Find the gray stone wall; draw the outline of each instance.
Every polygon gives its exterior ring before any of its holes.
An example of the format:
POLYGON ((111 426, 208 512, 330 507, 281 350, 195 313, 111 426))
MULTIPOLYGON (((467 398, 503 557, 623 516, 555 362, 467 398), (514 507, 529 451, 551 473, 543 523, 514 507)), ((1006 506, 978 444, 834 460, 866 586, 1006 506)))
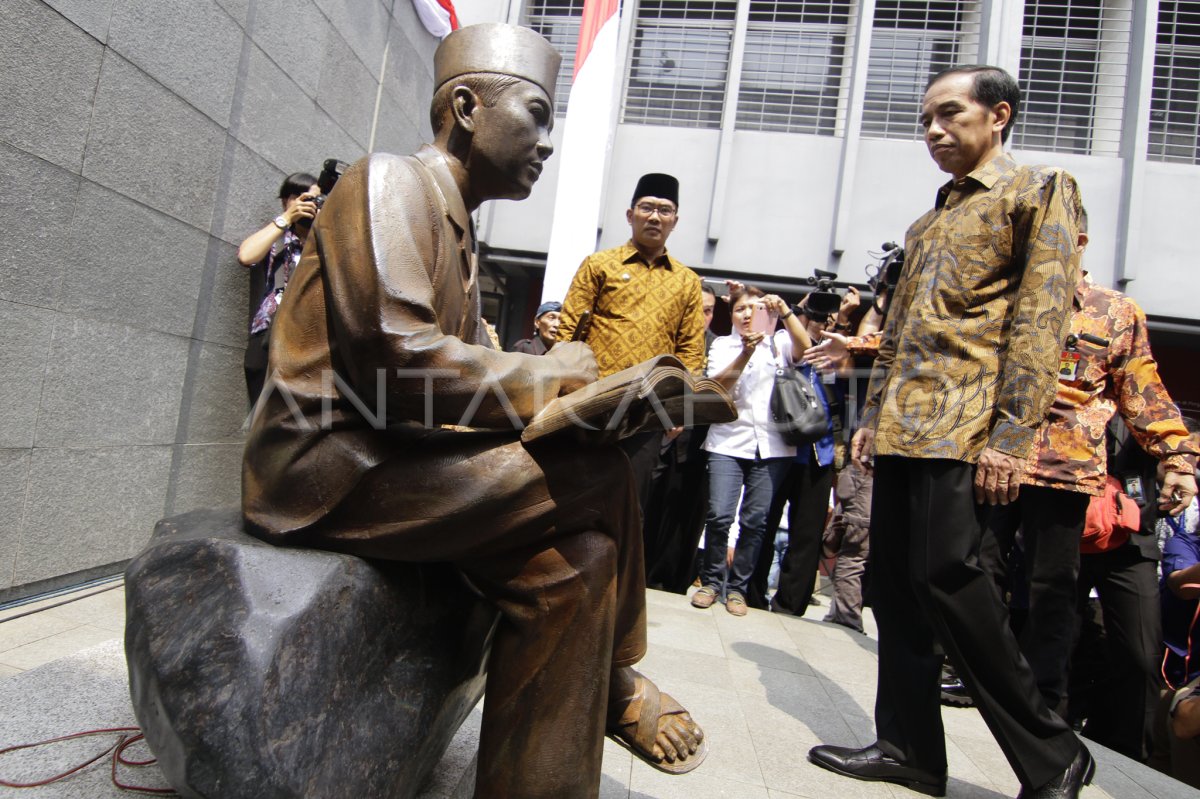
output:
POLYGON ((409 153, 431 136, 427 116, 436 40, 420 25, 409 0, 5 0, 0 15, 0 415, 0 602, 112 571, 140 550, 160 516, 239 502, 242 426, 247 408, 242 370, 248 307, 248 276, 234 258, 238 242, 279 212, 275 194, 285 173, 317 170, 328 156, 353 162, 370 150, 409 153))

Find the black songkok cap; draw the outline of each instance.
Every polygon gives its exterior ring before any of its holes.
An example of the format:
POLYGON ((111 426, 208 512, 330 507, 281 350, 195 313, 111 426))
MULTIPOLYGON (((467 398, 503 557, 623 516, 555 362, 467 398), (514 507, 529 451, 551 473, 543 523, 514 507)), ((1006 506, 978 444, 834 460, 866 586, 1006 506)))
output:
POLYGON ((640 198, 649 196, 669 200, 678 208, 679 182, 675 177, 662 173, 650 173, 642 176, 638 182, 631 203, 631 208, 640 198))

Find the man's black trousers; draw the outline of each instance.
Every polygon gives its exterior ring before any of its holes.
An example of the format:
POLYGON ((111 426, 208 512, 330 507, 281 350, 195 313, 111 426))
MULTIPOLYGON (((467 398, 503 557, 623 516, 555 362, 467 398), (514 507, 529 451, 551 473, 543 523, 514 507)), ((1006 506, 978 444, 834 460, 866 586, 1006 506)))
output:
POLYGON ((1045 706, 1028 663, 1022 657, 1008 623, 1008 613, 992 579, 978 561, 987 510, 973 501, 974 465, 954 460, 880 456, 876 463, 869 554, 872 602, 879 629, 879 671, 875 718, 880 747, 915 767, 943 774, 947 767, 939 698, 941 659, 934 642, 939 642, 974 698, 984 719, 1023 786, 1035 790, 1068 768, 1081 746, 1070 728, 1045 706))
POLYGON ((1158 562, 1145 556, 1141 548, 1131 541, 1111 551, 1082 555, 1077 601, 1083 608, 1093 586, 1099 595, 1109 651, 1107 680, 1096 690, 1082 734, 1133 759, 1144 761, 1150 756, 1155 708, 1162 683, 1160 670, 1163 651, 1158 582, 1158 562))
POLYGON ((1090 497, 1079 492, 1035 486, 1022 486, 1016 503, 992 508, 981 553, 982 565, 993 574, 1002 597, 1008 585, 1009 562, 1018 528, 1022 533, 1023 572, 1029 583, 1028 618, 1020 632, 1020 648, 1033 669, 1041 693, 1048 706, 1061 713, 1065 712, 1069 665, 1078 626, 1076 590, 1080 559, 1079 548, 1090 497))

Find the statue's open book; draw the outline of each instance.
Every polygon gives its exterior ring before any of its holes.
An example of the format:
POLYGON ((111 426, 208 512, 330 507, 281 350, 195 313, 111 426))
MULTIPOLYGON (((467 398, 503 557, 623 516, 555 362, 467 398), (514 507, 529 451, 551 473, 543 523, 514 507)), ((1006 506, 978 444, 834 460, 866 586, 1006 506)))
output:
POLYGON ((594 435, 585 431, 604 431, 603 438, 621 439, 644 430, 694 426, 727 422, 737 419, 737 412, 728 393, 715 380, 693 377, 675 356, 663 355, 603 378, 576 391, 552 400, 532 419, 522 433, 521 441, 529 442, 548 435, 571 430, 584 431, 585 437, 594 435))

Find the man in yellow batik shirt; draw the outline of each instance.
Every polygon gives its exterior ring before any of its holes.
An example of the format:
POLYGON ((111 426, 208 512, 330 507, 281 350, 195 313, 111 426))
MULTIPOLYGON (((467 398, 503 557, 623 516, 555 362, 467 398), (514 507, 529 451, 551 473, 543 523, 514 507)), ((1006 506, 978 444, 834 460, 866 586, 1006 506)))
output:
MULTIPOLYGON (((591 312, 591 325, 584 339, 594 351, 601 378, 662 354, 676 355, 693 375, 701 375, 705 364, 705 321, 700 276, 670 256, 665 245, 678 220, 679 182, 674 176, 652 172, 639 178, 626 218, 631 227, 631 239, 623 245, 587 256, 579 267, 565 299, 557 340, 571 341, 583 312, 591 312)), ((645 513, 664 434, 656 431, 625 438, 620 445, 631 461, 643 513, 645 513)))

